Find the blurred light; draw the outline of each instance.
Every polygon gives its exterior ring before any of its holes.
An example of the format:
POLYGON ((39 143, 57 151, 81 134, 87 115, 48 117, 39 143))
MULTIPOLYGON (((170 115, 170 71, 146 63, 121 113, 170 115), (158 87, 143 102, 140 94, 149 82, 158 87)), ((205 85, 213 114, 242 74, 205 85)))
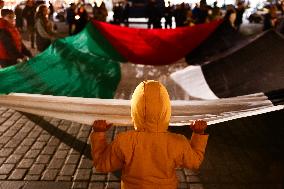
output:
POLYGON ((78 16, 77 14, 75 17, 76 20, 79 20, 80 18, 79 14, 78 16))

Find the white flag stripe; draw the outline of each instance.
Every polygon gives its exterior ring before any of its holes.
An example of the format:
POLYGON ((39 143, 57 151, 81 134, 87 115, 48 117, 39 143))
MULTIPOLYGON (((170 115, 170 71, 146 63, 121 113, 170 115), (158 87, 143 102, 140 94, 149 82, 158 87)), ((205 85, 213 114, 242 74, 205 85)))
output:
MULTIPOLYGON (((11 95, 6 95, 0 96, 0 103, 4 106, 24 108, 38 108, 42 107, 46 110, 55 111, 65 111, 79 113, 91 113, 101 115, 115 115, 119 113, 119 115, 130 115, 130 100, 102 99, 87 98, 69 97, 63 97, 39 95, 23 94, 17 95, 16 93, 11 95)), ((255 97, 235 97, 230 99, 206 100, 192 100, 188 101, 184 100, 175 100, 171 101, 172 109, 172 115, 193 115, 197 114, 218 113, 226 112, 252 108, 256 107, 272 105, 265 95, 259 95, 255 97)))
MULTIPOLYGON (((13 109, 34 114, 73 121, 84 124, 92 124, 95 119, 104 119, 119 126, 127 126, 132 125, 130 114, 130 100, 106 99, 83 98, 75 97, 62 97, 46 95, 20 94, 15 93, 10 95, 0 95, 0 105, 13 109)), ((274 106, 263 93, 230 98, 213 100, 192 100, 188 101, 182 100, 171 100, 172 110, 171 125, 184 125, 189 123, 189 120, 204 119, 208 121, 208 124, 213 124, 234 119, 240 118, 276 110, 283 109, 283 106, 274 106)))
POLYGON ((201 66, 189 66, 184 69, 173 73, 170 76, 179 86, 187 92, 187 94, 193 97, 204 99, 218 99, 218 98, 210 88, 207 83, 204 76, 202 71, 201 66))

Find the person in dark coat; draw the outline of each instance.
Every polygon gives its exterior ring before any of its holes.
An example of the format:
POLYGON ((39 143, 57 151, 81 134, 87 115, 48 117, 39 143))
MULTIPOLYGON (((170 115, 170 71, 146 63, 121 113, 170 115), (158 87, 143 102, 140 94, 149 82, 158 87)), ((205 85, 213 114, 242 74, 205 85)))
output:
POLYGON ((243 15, 245 11, 244 3, 243 2, 239 2, 237 5, 236 12, 236 16, 235 25, 237 30, 241 29, 240 28, 240 26, 243 22, 243 15))
POLYGON ((269 9, 269 11, 266 15, 265 13, 263 24, 263 31, 265 31, 276 27, 277 20, 277 16, 276 12, 277 8, 275 6, 271 6, 269 9))
POLYGON ((34 48, 35 48, 35 20, 36 6, 33 0, 28 0, 22 14, 24 19, 26 19, 27 27, 28 34, 31 42, 31 47, 34 48))
POLYGON ((86 10, 85 9, 84 5, 81 5, 79 8, 75 17, 75 29, 74 34, 76 34, 83 30, 86 25, 88 21, 88 14, 86 10))
POLYGON ((21 31, 23 30, 23 20, 22 13, 23 11, 21 7, 19 6, 21 5, 17 5, 15 9, 16 22, 16 26, 20 32, 21 31))
POLYGON ((2 9, 1 12, 2 17, 0 19, 0 67, 3 68, 14 65, 20 62, 24 61, 28 59, 28 57, 31 57, 32 55, 28 49, 27 51, 27 49, 22 42, 21 36, 19 32, 15 26, 14 16, 15 18, 15 16, 13 11, 8 9, 2 9))
POLYGON ((68 29, 69 35, 72 35, 73 33, 73 27, 75 27, 75 9, 76 7, 74 3, 71 3, 69 8, 67 10, 66 21, 68 25, 68 29))

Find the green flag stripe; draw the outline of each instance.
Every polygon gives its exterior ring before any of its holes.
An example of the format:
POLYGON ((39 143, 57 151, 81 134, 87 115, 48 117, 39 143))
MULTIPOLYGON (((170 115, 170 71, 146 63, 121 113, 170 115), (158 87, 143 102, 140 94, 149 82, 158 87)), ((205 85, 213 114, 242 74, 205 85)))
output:
POLYGON ((124 59, 116 52, 90 23, 82 32, 76 35, 55 41, 48 49, 26 63, 13 66, 0 70, 0 93, 8 93, 13 92, 47 94, 59 96, 99 97, 100 98, 113 98, 116 89, 121 77, 119 62, 124 59))

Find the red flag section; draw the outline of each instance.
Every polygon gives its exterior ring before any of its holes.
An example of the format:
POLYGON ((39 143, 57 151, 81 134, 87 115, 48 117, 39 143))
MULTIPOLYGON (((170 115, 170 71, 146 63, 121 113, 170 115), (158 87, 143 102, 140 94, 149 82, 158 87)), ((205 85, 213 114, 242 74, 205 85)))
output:
POLYGON ((178 60, 184 57, 188 53, 194 49, 204 41, 219 25, 222 21, 220 20, 205 24, 200 24, 195 26, 187 27, 182 27, 174 29, 143 29, 123 27, 110 24, 102 22, 99 22, 94 20, 93 23, 95 26, 101 33, 109 42, 124 58, 130 62, 137 64, 152 65, 164 65, 173 63, 178 60))

